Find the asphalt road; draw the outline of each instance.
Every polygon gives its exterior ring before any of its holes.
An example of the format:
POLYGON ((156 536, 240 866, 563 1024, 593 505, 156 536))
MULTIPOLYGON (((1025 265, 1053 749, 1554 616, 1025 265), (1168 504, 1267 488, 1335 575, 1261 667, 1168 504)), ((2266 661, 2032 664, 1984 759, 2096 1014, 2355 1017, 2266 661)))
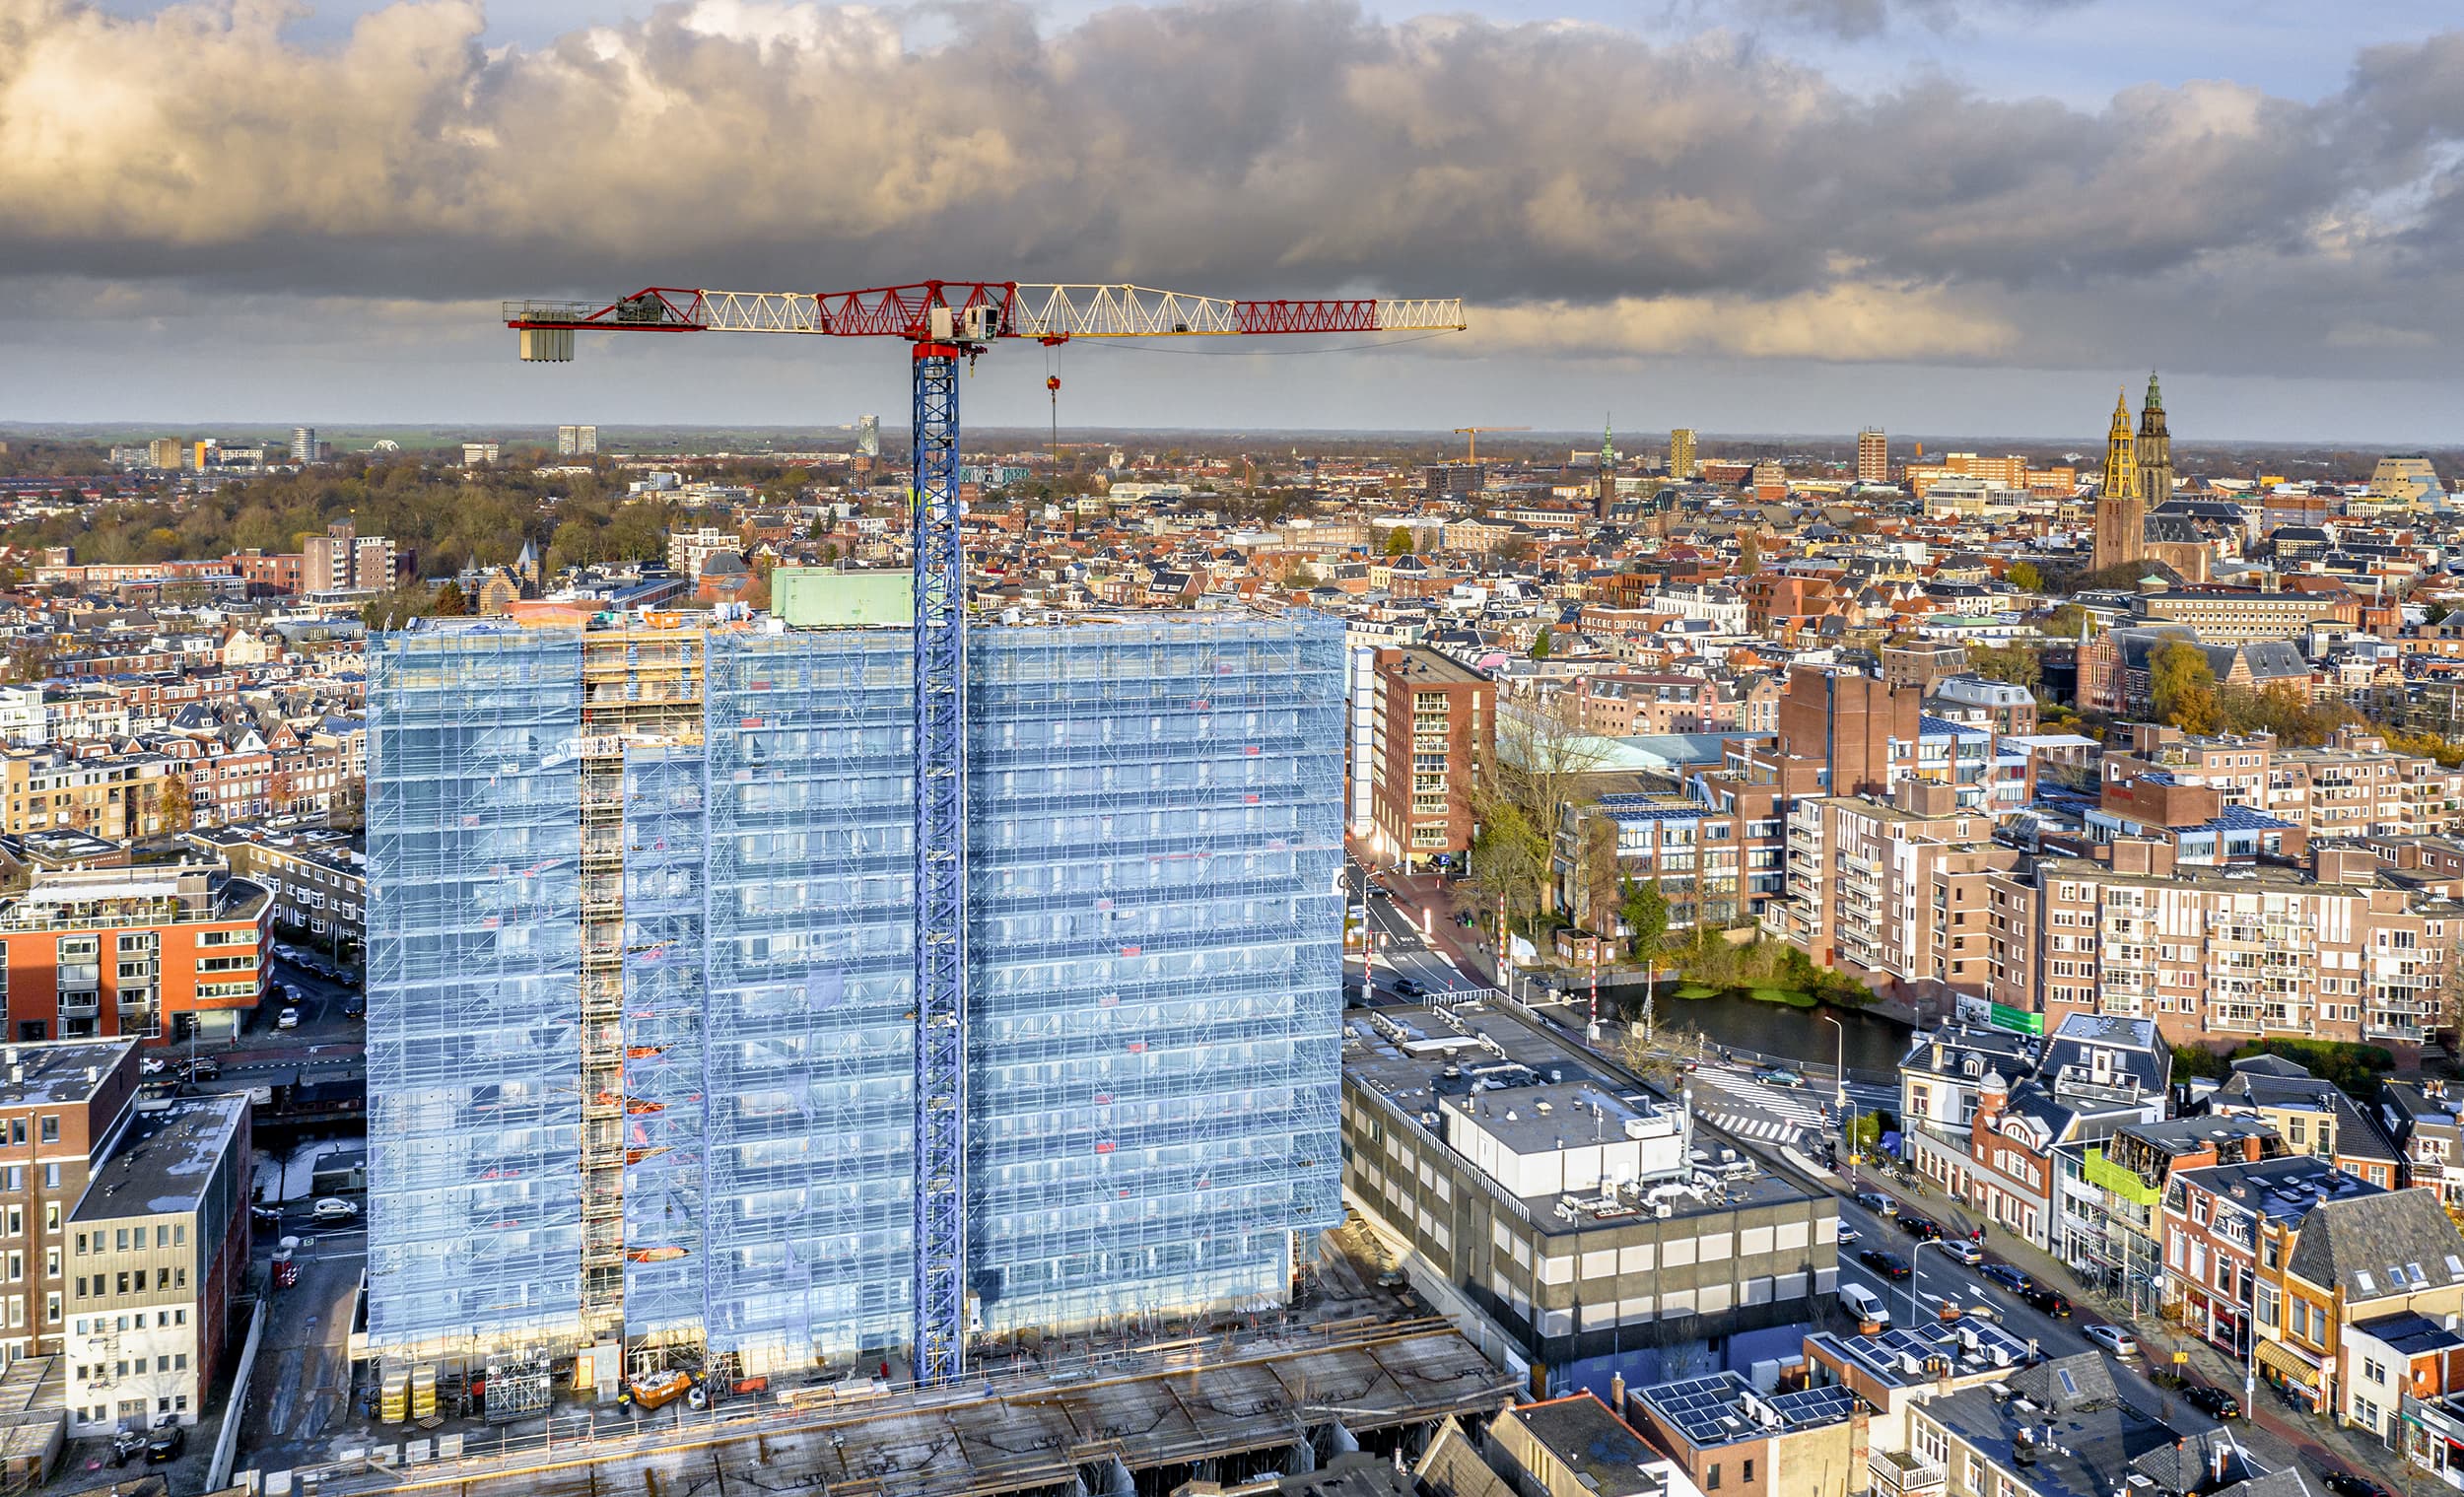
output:
MULTIPOLYGON (((1915 1288, 1916 1321, 1935 1321, 1946 1298, 1955 1298, 1963 1308, 1986 1305, 1997 1323, 2053 1358, 2089 1350, 2105 1358, 2126 1400, 2179 1426, 2202 1427, 2214 1421, 2149 1382, 2143 1354, 2114 1359, 2085 1336, 2084 1327, 2102 1319, 2085 1308, 2076 1307, 2070 1320, 2052 1318, 1934 1247, 1915 1249, 1915 1240, 1891 1219, 1882 1218, 1849 1198, 1838 1202, 1841 1224, 1862 1234, 1859 1241, 1839 1248, 1840 1281, 1860 1283, 1880 1295, 1897 1325, 1910 1324, 1910 1289, 1915 1288), (1893 1282, 1857 1259, 1857 1254, 1878 1246, 1912 1263, 1911 1278, 1893 1282)), ((1988 1240, 1985 1261, 1998 1260, 1988 1240)))
MULTIPOLYGON (((1428 946, 1418 927, 1395 902, 1376 891, 1373 883, 1367 902, 1367 923, 1375 946, 1373 968, 1377 989, 1390 994, 1398 978, 1411 978, 1434 993, 1484 987, 1428 946)), ((1346 858, 1346 894, 1354 910, 1359 909, 1365 868, 1355 859, 1346 858)), ((1347 957, 1347 971, 1358 972, 1358 957, 1347 957)))

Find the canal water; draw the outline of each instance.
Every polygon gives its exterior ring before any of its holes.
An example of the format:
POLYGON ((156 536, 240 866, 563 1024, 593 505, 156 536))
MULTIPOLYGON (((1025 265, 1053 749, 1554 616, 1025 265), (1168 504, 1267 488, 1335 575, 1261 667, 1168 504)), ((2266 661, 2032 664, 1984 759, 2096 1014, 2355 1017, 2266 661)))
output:
MULTIPOLYGON (((1842 1036, 1824 1018, 1836 1018, 1845 1032, 1845 1062, 1852 1071, 1892 1073, 1908 1050, 1913 1030, 1905 1023, 1868 1011, 1825 1004, 1809 1009, 1762 1001, 1732 993, 1694 1000, 1671 996, 1676 984, 1663 982, 1656 1006, 1660 1031, 1685 1031, 1701 1035, 1709 1045, 1730 1047, 1828 1065, 1841 1051, 1842 1036)), ((1640 983, 1616 989, 1627 1013, 1638 1013, 1642 995, 1640 983)))

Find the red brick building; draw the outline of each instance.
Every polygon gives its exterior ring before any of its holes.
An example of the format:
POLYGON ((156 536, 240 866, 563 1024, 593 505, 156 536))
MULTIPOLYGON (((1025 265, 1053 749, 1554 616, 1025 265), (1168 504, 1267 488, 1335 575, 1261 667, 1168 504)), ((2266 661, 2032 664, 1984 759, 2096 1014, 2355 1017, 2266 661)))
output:
POLYGON ((1471 793, 1496 749, 1495 687, 1490 679, 1434 650, 1415 646, 1378 650, 1374 664, 1376 685, 1370 762, 1374 853, 1382 860, 1421 866, 1437 855, 1461 855, 1471 848, 1475 829, 1471 793))

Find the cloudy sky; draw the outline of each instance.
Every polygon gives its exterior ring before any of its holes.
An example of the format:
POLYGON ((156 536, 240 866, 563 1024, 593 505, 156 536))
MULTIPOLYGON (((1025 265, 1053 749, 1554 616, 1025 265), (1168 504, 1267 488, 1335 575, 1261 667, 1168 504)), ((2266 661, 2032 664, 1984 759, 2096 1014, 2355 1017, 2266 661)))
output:
MULTIPOLYGON (((887 342, 585 336, 575 365, 520 367, 494 308, 505 295, 612 295, 650 284, 826 290, 927 277, 1133 282, 1221 295, 1462 295, 1472 330, 1409 345, 1248 354, 1216 341, 1062 350, 1064 425, 1437 429, 1469 423, 1652 429, 2095 436, 2120 382, 2162 369, 2178 437, 2453 442, 2464 293, 2464 29, 2453 4, 2416 0, 1495 0, 1453 12, 1297 0, 838 7, 754 0, 435 0, 0 2, 0 293, 15 311, 0 350, 0 420, 841 423, 865 410, 905 419, 903 350, 887 342)), ((987 358, 965 392, 973 421, 1040 424, 1048 357, 1030 344, 987 358)))

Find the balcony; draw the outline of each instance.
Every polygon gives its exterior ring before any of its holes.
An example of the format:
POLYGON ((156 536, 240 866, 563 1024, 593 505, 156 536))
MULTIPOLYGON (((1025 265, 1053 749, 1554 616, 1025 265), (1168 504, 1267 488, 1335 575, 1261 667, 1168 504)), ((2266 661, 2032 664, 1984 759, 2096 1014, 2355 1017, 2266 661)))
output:
POLYGON ((1946 1468, 1923 1461, 1912 1454, 1900 1451, 1875 1451, 1869 1455, 1869 1471, 1874 1497, 1936 1497, 1947 1489, 1946 1468))

